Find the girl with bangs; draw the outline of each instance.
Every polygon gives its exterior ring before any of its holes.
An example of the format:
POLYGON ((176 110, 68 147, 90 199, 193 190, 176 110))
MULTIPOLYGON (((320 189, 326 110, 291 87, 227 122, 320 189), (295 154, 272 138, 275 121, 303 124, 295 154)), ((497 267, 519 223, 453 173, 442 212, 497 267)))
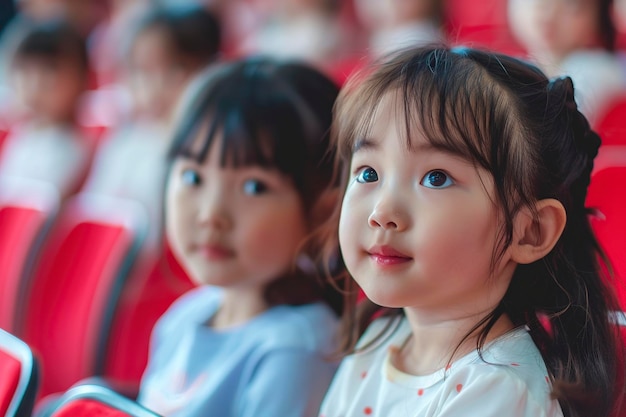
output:
POLYGON ((570 78, 549 79, 536 67, 507 56, 470 49, 428 47, 405 50, 347 84, 338 99, 332 136, 345 193, 328 225, 329 238, 336 235, 350 276, 344 318, 343 361, 322 406, 321 417, 385 416, 414 417, 556 417, 609 416, 618 409, 622 388, 617 329, 610 317, 618 305, 601 272, 605 261, 589 226, 585 197, 600 140, 576 106, 570 78), (357 285, 368 298, 359 302, 357 285))
POLYGON ((336 193, 325 189, 331 185, 333 162, 327 146, 333 107, 338 90, 334 83, 317 71, 303 64, 261 59, 251 59, 217 66, 192 84, 179 109, 179 118, 170 154, 171 160, 165 199, 166 234, 173 252, 198 287, 178 299, 157 323, 152 336, 149 362, 142 380, 138 402, 164 416, 315 416, 338 364, 329 357, 337 350, 336 333, 342 298, 321 279, 320 268, 312 261, 317 250, 306 243, 310 234, 333 206, 336 193))

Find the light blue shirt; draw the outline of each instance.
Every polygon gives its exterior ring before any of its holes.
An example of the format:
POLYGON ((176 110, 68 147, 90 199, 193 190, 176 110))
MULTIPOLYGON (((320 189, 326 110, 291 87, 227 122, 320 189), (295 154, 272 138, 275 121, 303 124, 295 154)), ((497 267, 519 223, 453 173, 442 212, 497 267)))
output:
POLYGON ((159 320, 152 334, 149 362, 142 379, 138 401, 145 406, 165 416, 188 417, 212 416, 227 417, 313 417, 318 415, 320 405, 338 365, 327 358, 335 351, 338 320, 330 308, 321 303, 298 306, 275 306, 242 325, 227 329, 214 330, 206 324, 220 306, 221 290, 207 286, 197 288, 182 296, 159 320))

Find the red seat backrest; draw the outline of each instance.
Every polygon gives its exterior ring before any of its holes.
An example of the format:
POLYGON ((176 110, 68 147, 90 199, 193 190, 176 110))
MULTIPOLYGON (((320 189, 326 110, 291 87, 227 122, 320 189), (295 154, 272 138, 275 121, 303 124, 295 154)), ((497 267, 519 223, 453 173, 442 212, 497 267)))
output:
POLYGON ((501 52, 514 55, 521 55, 525 52, 512 37, 507 20, 507 0, 490 0, 481 2, 479 7, 476 2, 463 0, 447 0, 445 4, 445 26, 449 43, 453 45, 462 45, 470 47, 476 47, 489 48, 501 52))
POLYGON ((58 209, 59 199, 58 194, 51 185, 26 180, 11 178, 2 178, 0 182, 0 328, 11 332, 15 331, 15 321, 24 288, 27 285, 25 271, 31 257, 35 255, 38 245, 45 234, 46 229, 58 209))
POLYGON ((43 372, 40 392, 41 396, 65 390, 81 379, 94 375, 102 358, 110 324, 121 288, 136 254, 146 226, 145 213, 132 202, 102 197, 80 195, 70 201, 63 207, 46 243, 33 273, 21 329, 23 338, 38 354, 43 372))
POLYGON ((621 145, 626 146, 626 93, 618 96, 605 106, 603 111, 595 125, 595 129, 601 136, 603 146, 610 145, 621 145))
POLYGON ((133 274, 127 282, 118 304, 112 324, 102 376, 117 389, 130 394, 137 394, 140 380, 148 360, 150 336, 155 323, 176 298, 191 289, 193 285, 167 247, 146 271, 140 270, 133 274))
POLYGON ((616 277, 615 286, 622 308, 626 310, 626 287, 623 280, 626 279, 626 164, 622 166, 607 166, 595 172, 592 176, 587 196, 586 206, 597 210, 597 215, 591 217, 591 225, 598 240, 612 263, 616 277))

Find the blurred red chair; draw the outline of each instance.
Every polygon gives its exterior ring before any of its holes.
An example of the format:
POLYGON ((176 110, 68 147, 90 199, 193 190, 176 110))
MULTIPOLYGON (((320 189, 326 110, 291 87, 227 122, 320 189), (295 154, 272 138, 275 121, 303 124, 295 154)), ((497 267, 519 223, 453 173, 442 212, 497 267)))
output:
POLYGON ((497 51, 513 55, 523 55, 524 51, 514 39, 509 27, 507 19, 507 0, 490 0, 482 2, 479 7, 475 2, 463 0, 447 0, 444 4, 445 28, 449 42, 453 45, 462 45, 470 47, 488 48, 497 51))
POLYGON ((52 185, 31 180, 3 177, 0 181, 0 328, 11 332, 15 332, 15 322, 19 304, 23 305, 23 292, 27 284, 26 267, 30 262, 36 251, 59 207, 59 194, 52 185))
POLYGON ((26 307, 20 326, 20 335, 38 355, 42 369, 41 396, 64 391, 77 381, 94 375, 104 357, 110 325, 120 293, 141 245, 147 226, 147 215, 140 205, 130 201, 95 195, 81 194, 71 199, 62 207, 34 268, 25 303, 26 307))
POLYGON ((126 283, 117 307, 111 328, 104 367, 97 372, 117 391, 133 398, 138 392, 140 380, 148 361, 149 343, 152 330, 159 317, 164 313, 174 300, 194 286, 167 246, 145 270, 135 271, 126 283))
POLYGON ((615 273, 615 285, 617 294, 623 310, 626 310, 626 287, 623 282, 626 277, 626 160, 622 166, 607 166, 593 173, 588 191, 586 203, 587 207, 597 210, 597 214, 591 217, 591 225, 598 240, 611 262, 615 273))
POLYGON ((603 111, 594 125, 595 130, 600 134, 603 146, 611 146, 615 145, 626 146, 626 94, 621 94, 616 97, 609 103, 605 106, 603 111))
POLYGON ((37 363, 29 346, 13 335, 0 329, 0 415, 15 417, 29 417, 33 410, 38 384, 38 370, 37 363))
POLYGON ((78 385, 68 390, 50 409, 46 411, 46 417, 91 417, 95 416, 102 417, 159 417, 159 415, 149 410, 137 403, 103 386, 87 384, 88 385, 78 385))

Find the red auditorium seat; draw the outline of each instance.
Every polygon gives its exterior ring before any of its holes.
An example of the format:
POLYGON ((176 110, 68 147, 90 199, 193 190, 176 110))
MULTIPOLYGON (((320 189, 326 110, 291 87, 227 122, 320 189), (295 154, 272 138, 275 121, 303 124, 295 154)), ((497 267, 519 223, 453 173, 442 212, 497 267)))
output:
POLYGON ((30 180, 7 177, 0 179, 0 328, 11 332, 15 332, 15 319, 18 312, 18 305, 23 305, 21 301, 26 284, 27 272, 27 266, 31 257, 35 254, 36 250, 59 206, 59 196, 54 187, 48 184, 30 180))
POLYGON ((586 200, 587 207, 597 210, 597 215, 591 217, 591 224, 598 240, 612 263, 614 269, 616 290, 623 310, 626 310, 626 286, 623 281, 626 277, 626 160, 623 166, 607 166, 593 173, 586 200))
POLYGON ((79 380, 94 375, 103 359, 110 325, 119 295, 138 252, 147 227, 147 214, 135 202, 101 196, 82 194, 71 199, 62 207, 38 258, 31 279, 31 284, 26 299, 27 308, 20 324, 20 335, 35 351, 40 361, 42 376, 40 392, 41 396, 64 391, 79 380))
POLYGON ((135 402, 105 387, 98 385, 78 385, 65 392, 62 397, 50 409, 46 411, 46 417, 91 417, 95 416, 102 417, 158 417, 158 415, 135 402))
POLYGON ((610 103, 605 106, 605 109, 600 116, 595 124, 595 129, 601 136, 603 146, 611 146, 615 145, 626 146, 626 94, 622 94, 613 99, 610 103))
POLYGON ((0 415, 4 416, 27 417, 31 415, 34 405, 38 381, 38 370, 37 363, 29 346, 13 335, 0 329, 0 415))
POLYGON ((445 4, 445 28, 449 42, 453 45, 462 45, 470 47, 487 48, 513 55, 523 55, 524 51, 513 38, 507 23, 507 0, 488 0, 481 3, 479 8, 475 2, 463 0, 447 0, 445 4))
POLYGON ((135 272, 127 282, 118 304, 111 329, 104 368, 99 373, 118 391, 132 397, 137 394, 140 380, 148 360, 150 336, 155 323, 171 304, 174 300, 194 286, 167 247, 154 262, 148 270, 135 272))

